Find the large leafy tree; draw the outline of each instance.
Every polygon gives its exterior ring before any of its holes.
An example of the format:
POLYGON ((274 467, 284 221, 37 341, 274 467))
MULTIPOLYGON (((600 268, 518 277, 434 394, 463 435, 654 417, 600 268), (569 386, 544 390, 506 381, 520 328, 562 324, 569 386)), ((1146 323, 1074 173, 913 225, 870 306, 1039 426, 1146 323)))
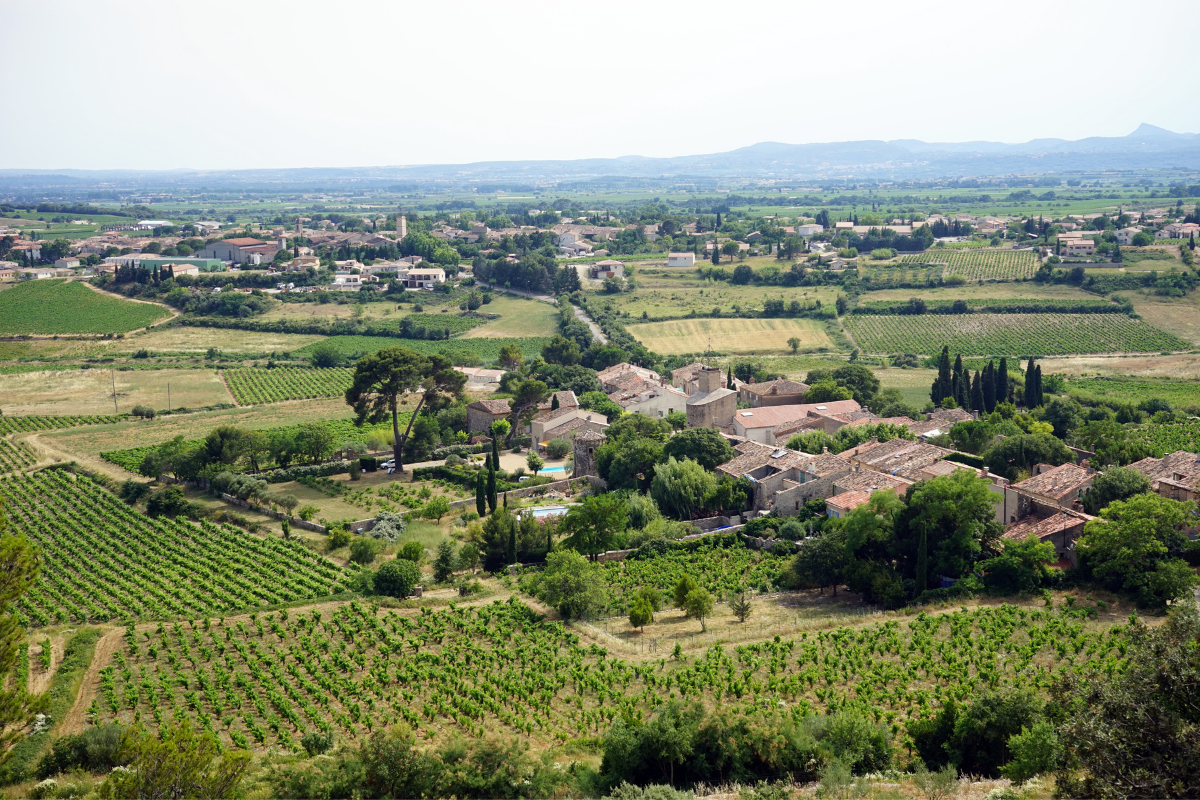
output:
POLYGON ((1181 551, 1186 540, 1183 528, 1194 519, 1195 503, 1174 501, 1154 494, 1141 494, 1124 501, 1114 501, 1100 512, 1100 518, 1088 522, 1077 545, 1083 570, 1111 590, 1130 594, 1139 604, 1160 607, 1174 599, 1189 597, 1198 582, 1194 572, 1182 559, 1171 555, 1181 551))
MULTIPOLYGON (((17 601, 33 584, 39 572, 39 560, 37 552, 24 536, 7 533, 7 518, 0 503, 0 675, 10 675, 15 667, 23 632, 15 607, 17 601)), ((37 702, 26 693, 26 687, 16 685, 16 681, 0 682, 0 764, 3 764, 13 743, 22 737, 22 732, 31 721, 39 706, 37 702)))
POLYGON ((1042 463, 1058 466, 1073 459, 1073 454, 1060 440, 1051 435, 1034 433, 1010 436, 998 442, 989 449, 984 457, 984 463, 988 470, 1011 480, 1016 478, 1019 472, 1030 472, 1035 464, 1042 463))
POLYGON ((1126 636, 1132 645, 1127 668, 1115 672, 1098 667, 1082 672, 1066 670, 1052 692, 1056 702, 1067 714, 1058 732, 1065 759, 1062 770, 1055 776, 1056 794, 1065 797, 1200 797, 1200 740, 1195 733, 1200 725, 1200 660, 1195 656, 1200 639, 1200 622, 1193 607, 1183 605, 1173 611, 1164 625, 1150 627, 1139 621, 1129 626, 1126 636))
POLYGON ((537 411, 538 406, 547 399, 550 393, 548 386, 542 381, 534 379, 530 379, 514 384, 510 407, 508 441, 527 426, 529 421, 537 411))
POLYGON ((1150 480, 1143 474, 1132 469, 1116 467, 1106 471, 1094 479, 1089 491, 1083 497, 1084 508, 1090 514, 1094 515, 1114 501, 1125 500, 1137 495, 1151 492, 1150 480))
POLYGON ((121 751, 131 762, 129 770, 114 770, 101 787, 100 796, 110 798, 230 798, 239 796, 239 787, 252 761, 251 754, 245 751, 225 750, 211 732, 194 728, 189 720, 172 723, 156 734, 138 725, 129 729, 123 738, 121 751))
POLYGON ((571 506, 559 525, 558 531, 567 535, 563 545, 586 555, 593 555, 606 551, 614 544, 617 536, 625 530, 628 524, 628 515, 624 499, 618 494, 604 494, 585 498, 582 503, 571 506))
POLYGON ((896 550, 903 574, 916 580, 915 593, 923 592, 936 574, 963 578, 984 552, 995 550, 1004 526, 995 519, 995 507, 1001 497, 990 490, 990 482, 975 475, 973 471, 959 470, 953 474, 914 484, 907 490, 904 510, 897 517, 895 526, 896 550))
POLYGON ((461 398, 466 375, 454 370, 450 360, 440 355, 425 356, 403 347, 392 347, 383 349, 362 359, 357 363, 352 384, 345 394, 346 402, 354 408, 359 426, 365 422, 378 423, 391 416, 394 439, 394 455, 397 471, 403 472, 402 458, 405 444, 411 432, 413 424, 423 406, 444 395, 461 398), (398 406, 409 396, 416 396, 417 402, 405 431, 401 435, 398 419, 398 406))
POLYGON ((584 619, 592 617, 602 608, 607 599, 607 593, 599 566, 591 563, 580 554, 571 550, 563 550, 549 553, 546 567, 538 581, 538 596, 557 609, 564 619, 584 619))
POLYGON ((612 490, 628 489, 643 492, 648 491, 652 482, 656 464, 660 459, 663 449, 662 444, 656 440, 643 438, 635 438, 606 443, 599 448, 596 455, 597 472, 608 484, 608 488, 612 490))
POLYGON ((732 459, 735 454, 727 439, 716 430, 711 428, 694 428, 681 431, 668 439, 662 450, 662 459, 673 457, 677 460, 689 458, 695 461, 708 470, 712 470, 719 465, 732 459))
POLYGON ((702 509, 705 503, 716 491, 716 479, 699 464, 689 459, 677 460, 672 457, 657 466, 651 488, 651 495, 663 513, 678 519, 685 520, 691 519, 697 510, 702 509))

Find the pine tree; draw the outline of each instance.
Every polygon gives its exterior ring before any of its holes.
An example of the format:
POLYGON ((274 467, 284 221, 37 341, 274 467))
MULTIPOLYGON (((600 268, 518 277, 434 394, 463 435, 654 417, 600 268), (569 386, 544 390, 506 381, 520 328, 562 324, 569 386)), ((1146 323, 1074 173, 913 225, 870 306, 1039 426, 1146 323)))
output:
POLYGON ((997 403, 1009 402, 1009 391, 1007 361, 1007 357, 1001 357, 995 378, 996 396, 997 403))
POLYGON ((487 515, 486 477, 482 469, 477 473, 476 488, 476 506, 478 515, 482 518, 487 515))
POLYGON ((1037 396, 1035 366, 1035 360, 1031 356, 1028 361, 1026 370, 1024 394, 1023 398, 1026 408, 1031 409, 1037 407, 1037 396))
POLYGON ((983 393, 981 373, 977 370, 972 381, 971 394, 971 410, 981 413, 985 410, 983 393))

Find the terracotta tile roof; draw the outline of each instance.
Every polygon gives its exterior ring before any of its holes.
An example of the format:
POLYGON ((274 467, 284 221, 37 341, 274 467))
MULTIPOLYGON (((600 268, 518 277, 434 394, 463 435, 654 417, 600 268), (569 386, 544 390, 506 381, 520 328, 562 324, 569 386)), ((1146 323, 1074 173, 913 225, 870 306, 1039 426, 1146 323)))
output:
POLYGON ((468 407, 479 409, 491 414, 502 414, 507 415, 511 410, 511 401, 508 399, 489 399, 472 402, 468 407))
POLYGON ((869 447, 860 447, 854 459, 874 469, 891 474, 896 474, 915 481, 921 469, 947 456, 953 451, 921 442, 915 442, 902 439, 894 439, 887 442, 879 443, 869 447))
POLYGON ((733 389, 720 388, 710 392, 698 391, 687 398, 686 404, 691 406, 700 405, 704 405, 737 393, 733 389))
POLYGON ((806 472, 822 477, 830 475, 838 472, 847 471, 853 467, 850 461, 839 454, 824 453, 812 457, 803 467, 806 472))
POLYGON ((811 460, 811 456, 795 451, 772 447, 751 441, 746 441, 734 446, 738 456, 717 467, 718 471, 737 477, 771 463, 782 470, 798 467, 805 468, 811 460), (773 454, 782 452, 780 456, 773 458, 773 454))
POLYGON ((846 400, 817 404, 799 404, 772 406, 738 410, 735 414, 735 421, 743 427, 749 429, 773 428, 814 415, 829 416, 856 411, 861 408, 855 400, 846 400))
MULTIPOLYGON (((878 418, 872 414, 869 416, 862 416, 847 420, 847 427, 850 427, 867 424, 888 424, 906 427, 913 423, 913 420, 906 417, 878 418)), ((840 419, 853 416, 853 414, 839 415, 835 418, 840 419)))
POLYGON ((929 419, 936 420, 952 425, 960 422, 973 420, 974 416, 968 411, 961 409, 938 409, 931 413, 929 419))
POLYGON ((578 441, 603 441, 607 438, 602 434, 593 430, 588 430, 580 433, 574 438, 578 441))
POLYGON ((1071 463, 1067 463, 1046 471, 1013 485, 1012 488, 1019 491, 1038 494, 1059 500, 1071 493, 1093 477, 1094 473, 1083 467, 1071 463))
POLYGON ((860 469, 842 477, 835 479, 834 486, 844 492, 857 491, 875 491, 887 489, 895 489, 909 485, 913 482, 903 478, 871 470, 860 469))
POLYGON ((245 237, 221 240, 218 244, 226 244, 241 247, 262 245, 268 243, 258 239, 245 237))
POLYGON ((933 463, 923 468, 922 473, 935 477, 950 475, 959 470, 966 470, 974 472, 979 472, 974 467, 954 461, 945 460, 933 463))
POLYGON ((1147 458, 1129 465, 1129 468, 1135 470, 1144 475, 1152 482, 1163 480, 1171 481, 1177 473, 1190 477, 1200 477, 1200 455, 1181 450, 1165 455, 1162 459, 1147 458))
POLYGON ((802 395, 808 391, 810 387, 806 384, 786 379, 778 379, 761 383, 743 384, 742 389, 750 393, 761 396, 798 395, 802 395))
POLYGON ((1040 539, 1084 524, 1094 517, 1084 514, 1059 512, 1049 517, 1041 518, 1034 516, 1027 517, 1006 527, 1005 531, 1002 535, 1003 539, 1013 541, 1021 541, 1034 534, 1040 539))
POLYGON ((850 491, 826 499, 826 506, 845 511, 853 510, 859 506, 863 505, 869 501, 871 493, 866 491, 850 491))
POLYGON ((540 422, 549 422, 570 413, 576 412, 576 408, 568 407, 561 407, 558 409, 542 411, 533 418, 533 421, 540 422))

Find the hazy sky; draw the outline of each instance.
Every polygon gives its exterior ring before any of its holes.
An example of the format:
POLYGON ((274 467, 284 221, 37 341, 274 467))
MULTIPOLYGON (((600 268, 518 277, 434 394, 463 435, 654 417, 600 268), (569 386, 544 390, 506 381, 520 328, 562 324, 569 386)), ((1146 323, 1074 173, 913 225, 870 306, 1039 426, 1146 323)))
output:
POLYGON ((512 159, 679 155, 722 151, 766 140, 796 143, 864 139, 993 140, 1124 135, 1144 121, 1177 131, 1200 131, 1199 84, 1190 45, 1200 31, 1195 0, 1038 2, 704 2, 440 2, 125 0, 0 0, 0 79, 10 102, 0 134, 0 168, 230 168, 394 165, 512 159))

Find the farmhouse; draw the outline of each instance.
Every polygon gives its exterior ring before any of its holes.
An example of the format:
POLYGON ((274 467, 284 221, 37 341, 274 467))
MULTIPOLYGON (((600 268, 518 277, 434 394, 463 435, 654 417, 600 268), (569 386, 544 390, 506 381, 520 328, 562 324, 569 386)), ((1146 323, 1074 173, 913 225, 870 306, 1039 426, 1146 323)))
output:
MULTIPOLYGON (((699 377, 701 372, 712 368, 698 362, 693 363, 671 371, 671 385, 679 389, 689 396, 700 390, 699 377)), ((720 379, 719 387, 727 387, 727 377, 723 374, 720 379)))
POLYGON ((621 362, 597 373, 596 376, 606 394, 615 392, 633 384, 633 382, 639 379, 661 384, 662 380, 658 373, 646 368, 636 366, 627 362, 621 362))
POLYGON ((685 414, 688 396, 677 388, 642 380, 625 388, 609 394, 608 397, 628 413, 638 413, 663 419, 667 414, 677 411, 685 414))
POLYGON ((733 417, 734 434, 768 445, 775 445, 777 441, 776 428, 810 418, 817 419, 861 410, 861 406, 854 400, 846 400, 817 404, 800 404, 769 406, 738 410, 733 417))
POLYGON ((64 257, 56 260, 54 263, 55 268, 61 270, 72 270, 80 267, 80 259, 73 257, 64 257))
POLYGON ((489 433, 493 422, 507 418, 511 412, 511 401, 507 398, 497 400, 478 400, 466 406, 468 433, 489 433))
POLYGON ((1118 244, 1127 246, 1132 244, 1132 240, 1134 236, 1142 232, 1140 228, 1134 227, 1127 227, 1116 231, 1115 237, 1118 244))
POLYGON ((585 431, 602 434, 608 427, 607 417, 601 413, 575 407, 561 407, 552 411, 543 412, 532 420, 530 428, 532 439, 542 450, 550 440, 558 438, 573 439, 576 435, 585 431))
POLYGON ((403 280, 407 288, 433 290, 437 285, 446 283, 446 274, 444 269, 438 268, 421 268, 417 269, 409 269, 403 280))
POLYGON ((851 462, 865 468, 914 481, 923 480, 922 472, 927 467, 951 454, 953 451, 923 442, 895 439, 881 443, 873 439, 847 453, 851 462))
POLYGON ((1152 490, 1161 495, 1170 499, 1185 501, 1200 499, 1200 455, 1180 450, 1160 458, 1147 458, 1132 464, 1128 468, 1138 471, 1150 480, 1152 490))
POLYGON ((280 248, 277 244, 263 241, 254 238, 242 237, 223 240, 208 244, 197 254, 200 258, 213 259, 236 264, 248 264, 255 265, 272 260, 280 248))
POLYGON ((589 265, 589 278, 599 280, 610 278, 622 278, 624 275, 624 266, 622 262, 614 260, 603 260, 589 265))
POLYGON ((695 263, 695 254, 691 252, 686 252, 682 253, 668 253, 667 267, 692 267, 695 263))
POLYGON ((1036 466, 1032 477, 1008 487, 1005 493, 1003 510, 1004 518, 1007 523, 1017 522, 1030 515, 1047 516, 1060 511, 1082 510, 1077 505, 1086 494, 1097 473, 1089 467, 1068 463, 1056 467, 1040 464, 1036 466))
POLYGON ((703 366, 696 373, 697 390, 687 397, 685 408, 688 427, 708 427, 729 431, 737 406, 737 394, 734 390, 723 387, 724 377, 719 368, 703 366))
POLYGON ((1095 252, 1095 241, 1088 239, 1067 240, 1063 246, 1063 254, 1067 256, 1092 256, 1095 252))
POLYGON ((806 384, 786 379, 779 379, 760 383, 751 382, 742 384, 739 389, 739 399, 754 408, 769 406, 802 404, 805 393, 811 388, 806 384))

